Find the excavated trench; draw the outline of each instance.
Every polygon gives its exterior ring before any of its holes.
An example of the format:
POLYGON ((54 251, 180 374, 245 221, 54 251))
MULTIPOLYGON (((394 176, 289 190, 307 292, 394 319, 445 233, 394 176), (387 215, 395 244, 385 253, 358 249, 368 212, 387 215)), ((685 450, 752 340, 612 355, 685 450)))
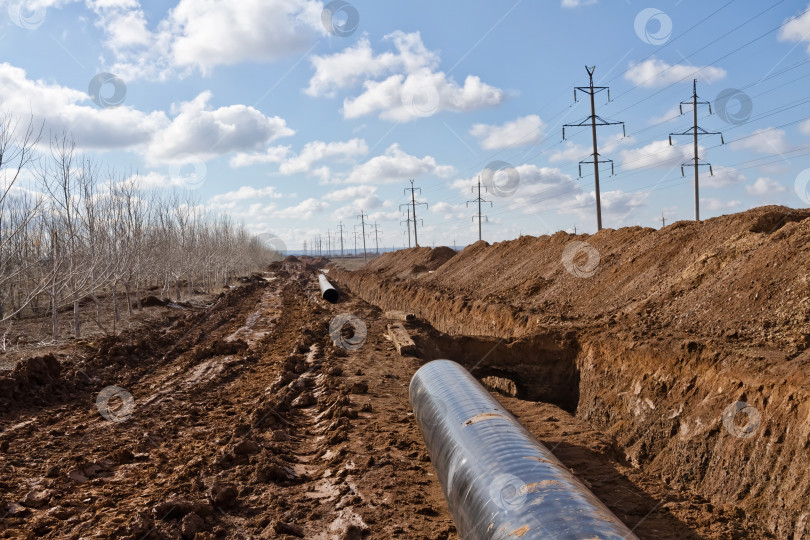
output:
POLYGON ((810 375, 810 353, 791 361, 790 365, 753 348, 732 353, 710 342, 652 335, 641 338, 629 329, 552 330, 528 332, 523 316, 515 313, 514 326, 520 332, 502 333, 496 329, 509 327, 507 309, 497 308, 489 321, 481 316, 488 308, 449 301, 419 302, 431 293, 398 284, 376 282, 365 274, 337 270, 331 275, 339 284, 382 309, 416 309, 422 320, 414 338, 423 360, 446 358, 460 362, 489 388, 519 399, 552 403, 613 438, 626 461, 675 489, 688 489, 717 505, 754 519, 779 538, 805 538, 810 536, 810 474, 810 392, 803 383, 810 375), (488 322, 494 336, 481 331, 488 322))
POLYGON ((576 363, 578 345, 572 336, 556 335, 535 336, 529 339, 513 340, 468 336, 453 336, 433 331, 428 338, 415 335, 414 340, 424 359, 452 359, 462 364, 486 386, 503 394, 520 399, 551 403, 571 413, 575 413, 579 400, 580 375, 576 363))

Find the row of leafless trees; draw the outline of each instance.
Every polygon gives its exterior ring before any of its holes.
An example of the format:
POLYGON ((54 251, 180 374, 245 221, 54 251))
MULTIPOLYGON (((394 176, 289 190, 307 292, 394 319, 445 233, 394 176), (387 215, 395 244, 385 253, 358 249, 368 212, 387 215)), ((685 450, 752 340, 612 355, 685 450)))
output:
POLYGON ((226 216, 213 216, 191 200, 176 193, 164 194, 139 188, 137 177, 102 168, 97 162, 78 154, 68 133, 44 141, 32 120, 24 124, 9 115, 0 119, 0 323, 28 315, 43 316, 50 314, 53 339, 59 338, 60 314, 72 311, 74 336, 81 337, 80 306, 95 305, 95 321, 106 333, 116 330, 103 327, 99 297, 112 298, 115 322, 124 311, 118 301, 125 299, 128 313, 141 308, 141 300, 146 290, 158 285, 161 297, 182 300, 184 295, 228 285, 234 277, 257 271, 279 255, 226 216))

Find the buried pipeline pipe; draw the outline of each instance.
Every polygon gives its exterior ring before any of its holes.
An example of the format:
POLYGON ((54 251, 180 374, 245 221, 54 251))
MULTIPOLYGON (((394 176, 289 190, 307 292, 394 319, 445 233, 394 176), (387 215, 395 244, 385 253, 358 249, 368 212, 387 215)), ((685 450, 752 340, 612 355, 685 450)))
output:
POLYGON ((329 282, 324 274, 319 274, 319 281, 321 294, 323 299, 331 303, 335 303, 338 301, 339 295, 337 291, 329 282))
POLYGON ((548 450, 538 441, 462 366, 449 360, 437 360, 424 365, 412 378, 409 390, 411 404, 460 537, 466 539, 636 539, 638 538, 548 450))

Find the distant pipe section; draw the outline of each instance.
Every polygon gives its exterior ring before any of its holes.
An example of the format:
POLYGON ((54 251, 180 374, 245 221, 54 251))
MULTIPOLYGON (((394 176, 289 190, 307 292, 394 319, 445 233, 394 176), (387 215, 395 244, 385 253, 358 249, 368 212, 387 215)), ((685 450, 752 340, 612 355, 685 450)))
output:
POLYGON ((412 407, 460 537, 464 539, 609 539, 638 539, 635 535, 548 450, 527 431, 465 368, 450 360, 436 360, 421 367, 411 380, 409 391, 412 407))
POLYGON ((323 299, 331 303, 337 303, 339 296, 338 292, 329 282, 324 274, 319 274, 319 281, 321 294, 323 299))

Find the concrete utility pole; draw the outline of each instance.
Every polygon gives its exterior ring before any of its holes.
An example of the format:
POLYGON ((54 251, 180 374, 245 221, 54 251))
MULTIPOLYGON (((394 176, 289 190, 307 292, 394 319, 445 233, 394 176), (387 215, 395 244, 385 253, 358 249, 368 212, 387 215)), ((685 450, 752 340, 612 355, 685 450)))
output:
MULTIPOLYGON (((475 221, 477 217, 478 223, 479 241, 483 240, 482 239, 482 219, 486 219, 488 220, 487 216, 482 215, 482 208, 481 210, 482 203, 489 203, 492 208, 493 202, 485 200, 481 197, 481 179, 479 175, 477 185, 477 191, 478 195, 476 199, 471 201, 467 201, 466 205, 468 208, 470 203, 477 203, 478 207, 478 211, 477 216, 473 216, 471 220, 475 221)), ((472 187, 474 193, 475 191, 476 187, 472 187)), ((487 190, 486 186, 484 189, 487 190)))
POLYGON ((661 219, 662 223, 662 227, 663 229, 666 225, 666 222, 665 217, 663 211, 662 212, 661 219))
POLYGON ((579 162, 579 175, 582 176, 582 164, 593 163, 594 167, 597 222, 598 230, 602 230, 599 166, 600 163, 611 163, 611 176, 614 172, 613 161, 609 159, 601 160, 599 158, 597 139, 597 126, 617 125, 621 124, 623 128, 623 135, 626 135, 625 126, 624 122, 612 121, 605 120, 597 115, 595 109, 595 95, 603 90, 607 90, 608 98, 610 102, 610 96, 609 87, 595 87, 593 83, 593 74, 595 70, 595 66, 585 67, 589 75, 590 83, 588 87, 575 87, 575 103, 577 100, 577 91, 586 93, 590 95, 591 115, 577 124, 565 124, 563 127, 563 140, 565 140, 565 127, 582 127, 591 125, 593 148, 592 160, 587 160, 579 162))
POLYGON ((428 203, 415 203, 415 192, 419 191, 421 195, 421 188, 415 188, 413 179, 410 180, 411 186, 410 188, 405 188, 404 193, 405 191, 406 195, 409 190, 411 194, 412 214, 414 227, 413 226, 414 238, 414 243, 415 247, 419 247, 417 229, 417 225, 416 208, 417 204, 420 205, 425 205, 428 209, 428 203))
POLYGON ((375 237, 376 254, 379 255, 379 248, 378 233, 381 232, 379 229, 377 222, 375 222, 373 226, 374 227, 375 237))
POLYGON ((700 221, 699 212, 699 166, 708 166, 711 174, 713 177, 713 171, 711 166, 708 162, 700 163, 698 143, 699 135, 712 135, 719 134, 721 138, 721 144, 725 143, 721 132, 710 132, 698 126, 698 120, 697 113, 698 105, 709 105, 709 115, 712 115, 711 103, 706 101, 698 101, 698 96, 696 90, 696 85, 697 79, 693 79, 693 95, 691 101, 680 102, 680 113, 683 114, 683 105, 692 105, 693 109, 693 127, 681 133, 670 133, 669 138, 670 146, 672 146, 672 136, 690 135, 693 137, 694 153, 693 163, 686 163, 681 165, 682 176, 685 176, 684 167, 690 166, 694 167, 695 221, 700 221))
POLYGON ((345 257, 344 256, 344 226, 342 222, 340 222, 339 228, 340 238, 340 242, 341 258, 345 257))
MULTIPOLYGON (((408 204, 404 204, 405 207, 406 205, 407 211, 407 219, 406 221, 402 221, 399 223, 407 223, 408 248, 410 249, 411 247, 411 240, 410 225, 411 221, 410 212, 410 205, 408 204)), ((400 210, 401 208, 404 205, 400 205, 400 210)))
POLYGON ((357 217, 362 220, 361 221, 362 233, 363 240, 364 256, 364 260, 367 260, 366 242, 365 223, 365 216, 363 211, 361 209, 361 214, 357 217))

